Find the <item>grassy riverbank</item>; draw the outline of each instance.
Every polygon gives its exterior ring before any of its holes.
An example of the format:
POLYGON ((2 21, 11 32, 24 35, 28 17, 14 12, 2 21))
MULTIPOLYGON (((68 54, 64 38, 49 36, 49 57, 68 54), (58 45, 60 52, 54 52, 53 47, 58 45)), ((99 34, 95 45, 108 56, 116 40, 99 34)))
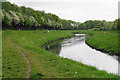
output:
MULTIPOLYGON (((117 78, 118 76, 113 74, 109 74, 104 71, 100 71, 93 67, 84 65, 85 64, 80 63, 67 59, 62 58, 52 53, 45 50, 46 49, 41 48, 42 45, 52 40, 55 40, 60 38, 73 36, 73 34, 70 34, 77 31, 41 31, 37 30, 39 31, 3 31, 3 38, 2 42, 3 48, 2 55, 3 53, 3 67, 2 65, 3 71, 3 77, 6 78, 24 78, 26 75, 26 71, 27 73, 28 66, 24 58, 21 54, 21 52, 17 47, 17 46, 20 47, 29 60, 32 68, 31 71, 30 76, 31 74, 31 78, 38 78, 42 77, 49 78, 70 78, 117 78)), ((93 38, 91 37, 88 41, 93 38)))
POLYGON ((80 32, 84 33, 93 35, 94 36, 90 37, 86 40, 87 44, 97 49, 99 49, 104 52, 108 52, 106 51, 110 52, 115 53, 115 54, 120 56, 120 50, 118 44, 119 44, 118 41, 118 35, 119 37, 118 31, 100 31, 86 30, 88 31, 84 30, 80 32))

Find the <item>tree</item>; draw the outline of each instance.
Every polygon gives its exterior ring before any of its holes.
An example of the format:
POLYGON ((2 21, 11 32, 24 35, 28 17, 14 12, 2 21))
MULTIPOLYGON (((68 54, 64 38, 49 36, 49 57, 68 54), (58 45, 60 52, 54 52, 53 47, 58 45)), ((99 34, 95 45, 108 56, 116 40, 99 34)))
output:
POLYGON ((3 2, 2 5, 2 10, 3 8, 6 12, 10 12, 9 11, 11 7, 11 3, 9 2, 3 2))
POLYGON ((4 13, 3 12, 4 16, 2 20, 2 21, 4 24, 2 25, 11 26, 12 24, 12 20, 9 14, 5 12, 4 13))
POLYGON ((83 23, 85 24, 87 29, 95 28, 94 27, 94 21, 92 20, 90 20, 83 23))
POLYGON ((12 21, 13 26, 17 25, 20 21, 19 18, 14 11, 9 11, 12 21))
POLYGON ((80 23, 82 24, 79 24, 78 29, 81 30, 86 29, 86 25, 84 23, 80 23))

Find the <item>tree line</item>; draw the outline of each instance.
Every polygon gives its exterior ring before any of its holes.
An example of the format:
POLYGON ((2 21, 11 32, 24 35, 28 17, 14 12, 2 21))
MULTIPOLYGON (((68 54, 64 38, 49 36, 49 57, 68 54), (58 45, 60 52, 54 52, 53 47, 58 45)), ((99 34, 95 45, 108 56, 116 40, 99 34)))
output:
POLYGON ((120 19, 116 19, 115 21, 111 21, 101 20, 103 21, 97 20, 91 20, 85 21, 85 22, 80 24, 78 27, 80 29, 90 29, 94 28, 96 30, 118 30, 120 23, 120 19))
POLYGON ((118 19, 116 19, 116 20, 112 22, 113 21, 109 22, 111 21, 108 22, 104 20, 100 21, 101 20, 90 20, 83 22, 85 23, 76 22, 71 20, 67 20, 59 18, 57 15, 50 13, 46 13, 43 11, 34 10, 34 9, 23 6, 20 7, 14 4, 12 4, 9 2, 3 2, 2 5, 2 11, 0 15, 0 19, 2 20, 2 29, 4 30, 8 29, 17 30, 32 30, 41 29, 39 30, 43 29, 56 30, 83 30, 95 28, 97 30, 111 30, 109 29, 117 30, 118 28, 119 23, 118 23, 120 20, 118 19))

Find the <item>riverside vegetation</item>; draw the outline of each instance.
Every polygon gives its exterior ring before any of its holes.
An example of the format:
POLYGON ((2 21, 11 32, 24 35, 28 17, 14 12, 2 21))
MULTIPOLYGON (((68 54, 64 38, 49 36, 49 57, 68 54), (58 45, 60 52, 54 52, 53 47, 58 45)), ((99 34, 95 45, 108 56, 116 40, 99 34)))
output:
POLYGON ((91 34, 92 36, 93 37, 89 37, 86 41, 86 43, 92 47, 93 47, 100 50, 104 52, 111 53, 113 55, 115 55, 120 56, 119 41, 119 37, 120 33, 119 35, 118 31, 100 31, 86 30, 88 31, 84 30, 80 32, 82 33, 91 34))

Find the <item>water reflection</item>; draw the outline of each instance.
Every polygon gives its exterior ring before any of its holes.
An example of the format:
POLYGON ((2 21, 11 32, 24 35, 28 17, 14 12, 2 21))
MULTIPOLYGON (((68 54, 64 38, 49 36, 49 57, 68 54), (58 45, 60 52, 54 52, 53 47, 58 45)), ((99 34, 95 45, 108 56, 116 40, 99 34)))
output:
POLYGON ((83 36, 78 36, 80 37, 75 37, 71 38, 66 41, 65 41, 60 45, 63 47, 67 46, 71 46, 75 45, 79 43, 83 43, 81 42, 85 41, 85 37, 83 36))
POLYGON ((52 43, 45 47, 45 49, 49 51, 58 55, 59 55, 61 48, 62 47, 61 44, 64 40, 59 40, 61 41, 56 41, 53 43, 52 43))
POLYGON ((49 48, 48 49, 48 50, 57 54, 59 54, 59 56, 66 58, 68 58, 76 61, 81 62, 88 65, 94 66, 100 70, 104 70, 110 73, 118 74, 118 60, 116 58, 118 57, 114 56, 111 56, 107 54, 105 54, 99 51, 96 51, 96 50, 89 47, 85 42, 86 37, 82 33, 82 35, 77 34, 79 35, 76 35, 76 37, 73 37, 69 39, 62 41, 56 43, 56 42, 49 48))

